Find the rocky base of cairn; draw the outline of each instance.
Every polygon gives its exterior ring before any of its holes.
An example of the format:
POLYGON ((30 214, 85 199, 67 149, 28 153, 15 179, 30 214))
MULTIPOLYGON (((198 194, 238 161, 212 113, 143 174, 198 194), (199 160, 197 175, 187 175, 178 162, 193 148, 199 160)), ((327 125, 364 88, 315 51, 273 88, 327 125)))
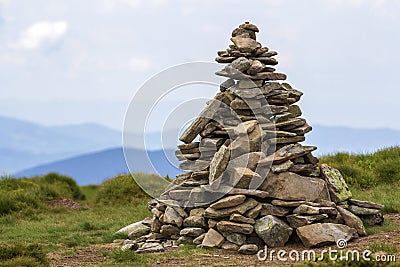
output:
POLYGON ((187 243, 192 243, 202 247, 216 247, 248 254, 254 254, 265 247, 281 247, 290 242, 301 242, 306 248, 332 244, 341 239, 348 241, 366 235, 364 223, 371 225, 382 224, 384 218, 380 212, 384 205, 354 199, 339 171, 325 164, 318 165, 318 159, 311 154, 317 147, 299 144, 312 129, 302 117, 301 108, 296 104, 304 94, 286 83, 276 81, 286 79, 286 74, 276 73, 272 65, 277 65, 276 53, 256 41, 257 26, 245 22, 232 32, 232 44, 227 50, 219 51, 217 61, 230 64, 216 74, 229 78, 220 87, 221 91, 208 104, 201 114, 186 130, 181 137, 176 155, 182 162, 179 167, 186 172, 178 176, 166 191, 156 200, 149 201, 148 208, 154 216, 119 230, 129 235, 123 246, 124 250, 133 250, 139 253, 164 251, 164 247, 172 247, 187 243), (194 141, 199 136, 200 141, 194 141))
MULTIPOLYGON (((129 239, 125 241, 122 248, 126 250, 130 249, 139 253, 164 251, 164 247, 177 247, 181 244, 192 243, 202 247, 215 247, 238 251, 245 254, 254 254, 265 246, 272 247, 282 247, 288 242, 302 242, 306 248, 332 244, 341 239, 348 241, 366 235, 364 224, 374 225, 383 223, 383 217, 380 211, 384 206, 375 203, 351 199, 347 199, 347 204, 339 205, 328 200, 316 200, 312 201, 298 200, 285 200, 259 197, 265 191, 246 191, 241 192, 250 194, 241 194, 229 195, 215 202, 206 208, 183 208, 175 201, 162 201, 152 200, 148 206, 154 217, 129 225, 118 232, 128 233, 129 239)), ((286 180, 289 184, 295 179, 300 179, 300 184, 307 186, 314 181, 305 182, 308 178, 287 172, 276 176, 281 181, 286 180)), ((291 188, 296 191, 293 195, 297 194, 301 188, 291 188)), ((327 168, 324 164, 320 169, 327 168)))

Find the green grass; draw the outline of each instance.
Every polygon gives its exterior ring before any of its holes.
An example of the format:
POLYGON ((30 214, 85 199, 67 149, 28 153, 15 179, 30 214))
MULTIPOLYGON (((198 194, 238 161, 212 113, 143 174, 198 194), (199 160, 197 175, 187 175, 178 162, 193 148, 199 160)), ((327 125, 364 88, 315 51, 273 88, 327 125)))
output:
POLYGON ((95 244, 109 243, 118 238, 126 238, 126 235, 113 235, 117 230, 129 224, 140 220, 151 215, 147 208, 148 198, 128 175, 120 176, 106 181, 101 185, 92 185, 79 188, 73 179, 56 174, 50 174, 42 177, 15 179, 7 177, 0 180, 0 266, 47 266, 41 255, 54 251, 83 247, 95 244), (48 207, 45 202, 55 199, 64 198, 73 199, 86 207, 73 211, 63 207, 48 207), (19 244, 14 246, 8 244, 19 244))
POLYGON ((371 154, 358 154, 338 153, 320 158, 320 163, 325 163, 340 170, 345 179, 348 184, 358 186, 362 188, 369 188, 378 184, 386 184, 399 183, 400 179, 400 147, 391 147, 389 148, 383 149, 371 154))
POLYGON ((49 266, 49 262, 41 246, 35 244, 33 245, 29 245, 22 243, 19 243, 10 245, 6 244, 0 244, 0 266, 49 266))
POLYGON ((96 185, 92 184, 92 185, 81 186, 80 188, 82 192, 85 196, 85 202, 89 204, 92 204, 94 201, 96 197, 98 190, 100 186, 101 185, 96 185))
POLYGON ((57 208, 48 210, 50 211, 40 214, 36 220, 27 219, 12 219, 11 216, 0 218, 0 242, 22 242, 35 243, 49 247, 50 249, 65 246, 70 247, 111 242, 114 238, 113 233, 119 229, 133 222, 138 221, 150 215, 146 206, 146 202, 143 201, 131 206, 107 206, 76 210, 70 210, 57 208))
POLYGON ((400 224, 386 221, 384 221, 384 223, 382 225, 378 226, 379 225, 371 226, 365 226, 368 235, 370 235, 380 233, 392 232, 396 231, 400 231, 400 224))
POLYGON ((381 242, 374 242, 369 245, 369 250, 371 250, 373 252, 384 252, 389 254, 393 254, 399 252, 399 248, 397 246, 388 244, 381 242))
POLYGON ((362 200, 371 201, 385 205, 385 208, 382 210, 386 213, 400 213, 400 182, 393 182, 395 183, 388 184, 382 183, 370 188, 365 189, 357 186, 350 186, 350 189, 353 195, 353 198, 362 200))

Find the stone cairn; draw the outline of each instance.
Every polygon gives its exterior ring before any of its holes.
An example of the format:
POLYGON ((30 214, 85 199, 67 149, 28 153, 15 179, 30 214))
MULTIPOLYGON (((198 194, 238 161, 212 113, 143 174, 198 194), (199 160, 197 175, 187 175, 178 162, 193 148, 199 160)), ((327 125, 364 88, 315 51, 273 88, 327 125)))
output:
POLYGON ((333 244, 339 240, 349 241, 366 234, 363 222, 371 225, 383 223, 383 217, 380 211, 384 205, 354 199, 339 171, 325 164, 318 166, 318 159, 311 154, 317 147, 304 146, 299 143, 305 140, 305 134, 313 130, 304 120, 299 106, 294 104, 299 101, 303 93, 293 88, 287 83, 276 82, 287 78, 285 74, 277 73, 271 66, 279 64, 274 57, 278 54, 256 41, 256 33, 260 30, 254 25, 246 22, 233 31, 230 48, 218 52, 217 63, 229 63, 224 69, 215 74, 229 78, 220 85, 220 92, 208 104, 199 116, 186 130, 180 138, 183 144, 179 145, 176 155, 182 162, 179 167, 187 172, 179 175, 160 198, 149 201, 148 207, 154 217, 130 225, 118 231, 129 233, 129 239, 124 242, 123 249, 134 250, 138 253, 164 251, 164 247, 174 247, 184 243, 192 243, 204 247, 215 247, 238 251, 245 254, 253 254, 265 247, 282 247, 288 242, 300 242, 306 247, 312 247, 333 244), (193 141, 199 136, 199 141, 193 141))

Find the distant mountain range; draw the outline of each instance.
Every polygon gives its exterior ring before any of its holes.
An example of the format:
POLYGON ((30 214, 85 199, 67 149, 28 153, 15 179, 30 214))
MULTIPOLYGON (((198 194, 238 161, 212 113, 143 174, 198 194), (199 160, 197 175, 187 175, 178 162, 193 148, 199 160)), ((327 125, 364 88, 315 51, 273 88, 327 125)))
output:
MULTIPOLYGON (((42 165, 19 172, 13 175, 16 177, 27 177, 45 174, 49 172, 55 172, 72 177, 81 185, 94 184, 101 184, 105 179, 113 177, 119 174, 129 173, 124 156, 123 148, 114 148, 98 152, 84 155, 83 155, 42 165)), ((174 150, 167 150, 149 151, 148 154, 143 150, 129 149, 124 153, 129 153, 129 158, 135 159, 135 162, 128 165, 132 166, 132 172, 156 173, 162 176, 168 175, 174 177, 181 172, 175 167, 178 163, 174 154, 174 150), (167 159, 172 159, 171 164, 167 159)))
MULTIPOLYGON (((106 149, 118 147, 122 147, 122 133, 95 123, 91 123, 75 125, 57 126, 45 126, 17 119, 1 116, 0 117, 0 174, 9 173, 55 161, 93 152, 97 152, 106 149)), ((148 149, 156 150, 161 148, 161 133, 146 133, 146 144, 148 149)), ((143 148, 142 141, 138 134, 130 134, 131 148, 143 148)), ((175 133, 171 131, 163 134, 163 138, 169 140, 177 140, 175 133)), ((166 146, 165 148, 173 148, 177 144, 166 146)))
POLYGON ((89 124, 62 126, 56 126, 48 127, 29 122, 7 117, 0 116, 0 170, 7 171, 13 171, 22 169, 40 164, 57 160, 84 153, 92 152, 111 147, 120 147, 122 142, 121 134, 117 131, 95 124, 89 124))
MULTIPOLYGON (((54 171, 69 175, 78 180, 80 184, 99 183, 107 177, 112 177, 120 173, 127 173, 128 171, 123 154, 121 133, 103 126, 95 124, 87 124, 49 127, 10 118, 0 117, 0 173, 11 173, 16 176, 29 176, 42 174, 54 171)), ((314 125, 311 133, 307 134, 305 144, 314 145, 318 147, 314 154, 319 156, 341 151, 346 152, 359 153, 372 152, 384 147, 400 145, 400 131, 388 129, 355 129, 346 127, 326 126, 314 125)), ((169 141, 167 145, 164 145, 165 153, 161 151, 161 133, 154 133, 146 134, 146 142, 147 148, 153 150, 148 154, 157 165, 157 172, 162 175, 175 176, 179 171, 174 167, 176 160, 173 153, 176 145, 173 141, 178 139, 175 131, 163 132, 163 139, 169 141), (171 160, 172 164, 165 158, 167 157, 171 160)), ((145 152, 137 148, 143 147, 143 141, 138 134, 130 134, 131 146, 128 150, 138 162, 134 166, 132 172, 154 172, 145 152)))

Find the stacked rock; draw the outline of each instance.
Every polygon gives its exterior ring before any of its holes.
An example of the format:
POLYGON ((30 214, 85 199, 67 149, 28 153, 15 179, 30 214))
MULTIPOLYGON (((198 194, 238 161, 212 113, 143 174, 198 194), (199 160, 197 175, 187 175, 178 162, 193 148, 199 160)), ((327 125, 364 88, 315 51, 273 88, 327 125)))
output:
MULTIPOLYGON (((301 108, 297 104, 303 93, 293 88, 288 83, 276 82, 287 78, 285 74, 278 73, 270 66, 278 64, 275 51, 271 51, 256 41, 256 33, 260 30, 254 25, 246 22, 232 32, 231 44, 227 50, 218 52, 217 63, 229 63, 225 68, 215 74, 229 78, 220 85, 220 91, 182 135, 176 156, 182 161, 179 167, 187 172, 177 176, 166 192, 159 199, 150 201, 148 206, 153 215, 151 222, 137 223, 140 234, 147 234, 134 241, 127 241, 128 246, 140 252, 162 251, 163 247, 188 242, 205 247, 219 247, 247 254, 255 253, 266 245, 270 247, 284 246, 288 241, 301 242, 307 247, 331 244, 342 238, 347 241, 366 234, 362 220, 372 225, 383 223, 382 205, 353 199, 351 193, 339 171, 325 164, 318 166, 318 159, 311 154, 317 147, 299 144, 312 129, 302 117, 301 108)), ((130 239, 138 238, 136 227, 130 239)))

